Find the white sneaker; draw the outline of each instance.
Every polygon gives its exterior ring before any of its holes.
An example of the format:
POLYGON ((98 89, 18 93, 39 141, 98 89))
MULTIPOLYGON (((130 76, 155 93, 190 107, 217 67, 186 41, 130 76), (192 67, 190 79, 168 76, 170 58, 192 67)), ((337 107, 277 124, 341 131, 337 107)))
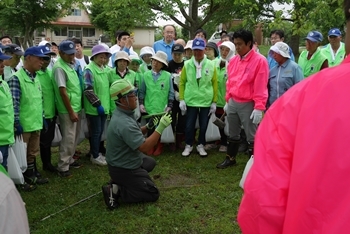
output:
POLYGON ((192 152, 193 148, 192 146, 186 144, 184 151, 182 152, 182 156, 187 157, 188 157, 191 152, 192 152))
POLYGON ((99 157, 101 157, 105 162, 105 156, 101 153, 99 153, 99 157))
POLYGON ((92 155, 90 159, 93 164, 96 164, 100 166, 106 166, 107 164, 107 162, 100 156, 96 157, 98 158, 93 158, 92 155))
POLYGON ((199 146, 198 144, 196 148, 201 157, 206 157, 207 156, 207 152, 205 150, 203 145, 201 143, 199 146))
POLYGON ((219 152, 227 152, 227 146, 221 145, 219 149, 219 152))

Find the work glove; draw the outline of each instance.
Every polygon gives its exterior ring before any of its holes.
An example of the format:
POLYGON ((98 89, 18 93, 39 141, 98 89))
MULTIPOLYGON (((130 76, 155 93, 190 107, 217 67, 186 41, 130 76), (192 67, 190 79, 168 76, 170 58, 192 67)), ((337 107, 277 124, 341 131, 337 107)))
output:
POLYGON ((210 107, 209 115, 208 116, 211 114, 215 114, 216 110, 216 103, 212 103, 210 107))
POLYGON ((15 134, 18 136, 22 134, 23 133, 23 129, 19 121, 17 123, 16 121, 14 126, 15 130, 15 134))
POLYGON ((105 115, 105 111, 102 105, 98 106, 97 109, 98 115, 103 116, 101 115, 105 115))
POLYGON ((175 91, 175 100, 178 101, 179 101, 179 92, 175 91))
POLYGON ((159 117, 157 116, 153 116, 155 117, 151 117, 146 125, 146 128, 150 130, 154 128, 159 122, 159 117))
POLYGON ((142 104, 140 105, 139 106, 140 112, 142 113, 146 113, 146 110, 143 104, 142 104))
POLYGON ((260 123, 262 119, 263 111, 261 110, 254 109, 250 117, 251 120, 252 118, 252 122, 255 124, 259 124, 260 123))
POLYGON ((187 109, 186 104, 184 100, 181 100, 179 104, 179 109, 180 107, 181 111, 186 111, 187 109))
POLYGON ((226 102, 224 107, 223 108, 224 112, 227 113, 228 103, 226 102))
POLYGON ((165 128, 166 128, 171 124, 172 120, 170 113, 165 113, 167 114, 163 115, 158 124, 157 128, 154 130, 157 132, 161 135, 165 128))

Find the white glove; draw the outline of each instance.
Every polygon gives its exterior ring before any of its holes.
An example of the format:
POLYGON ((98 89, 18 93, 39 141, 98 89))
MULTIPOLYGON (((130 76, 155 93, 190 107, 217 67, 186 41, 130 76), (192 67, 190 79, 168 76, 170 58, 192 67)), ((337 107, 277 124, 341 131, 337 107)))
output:
POLYGON ((146 113, 146 110, 143 104, 142 104, 140 105, 139 106, 140 112, 142 113, 146 113))
POLYGON ((167 112, 171 111, 171 108, 170 107, 166 107, 165 110, 165 112, 167 112))
POLYGON ((216 103, 212 103, 210 107, 209 116, 211 114, 215 114, 216 110, 216 103))
POLYGON ((178 101, 179 101, 179 92, 175 91, 175 100, 178 101))
POLYGON ((186 111, 187 109, 186 104, 184 100, 181 100, 179 104, 179 108, 183 111, 186 111))
POLYGON ((250 117, 251 120, 252 118, 252 122, 255 124, 259 124, 260 123, 262 119, 263 111, 261 110, 254 109, 250 117))
POLYGON ((226 101, 225 107, 224 105, 223 109, 226 114, 227 112, 228 103, 226 101))

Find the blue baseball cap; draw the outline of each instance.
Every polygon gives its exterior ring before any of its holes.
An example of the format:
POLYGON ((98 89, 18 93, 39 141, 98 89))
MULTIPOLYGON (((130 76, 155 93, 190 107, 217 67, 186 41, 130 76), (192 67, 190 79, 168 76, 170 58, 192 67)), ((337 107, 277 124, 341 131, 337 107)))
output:
POLYGON ((323 38, 322 34, 320 32, 316 31, 311 31, 311 33, 310 31, 305 39, 309 40, 313 42, 322 42, 323 38))
POLYGON ((29 48, 25 50, 24 57, 28 56, 29 55, 33 56, 45 58, 50 56, 45 55, 43 50, 42 48, 37 46, 32 46, 34 47, 29 47, 29 48))
POLYGON ((76 53, 75 44, 75 43, 69 40, 66 40, 62 41, 59 45, 59 51, 61 51, 66 54, 72 54, 76 53))
POLYGON ((55 53, 51 51, 49 46, 45 45, 41 46, 38 46, 44 51, 42 52, 46 55, 57 55, 55 53))
POLYGON ((7 48, 8 47, 4 46, 0 43, 0 60, 7 60, 12 58, 12 56, 9 56, 3 53, 3 48, 7 48))
POLYGON ((329 30, 328 35, 329 36, 334 36, 338 37, 342 35, 341 31, 337 28, 333 28, 329 30))
POLYGON ((205 41, 201 38, 195 38, 192 43, 192 50, 205 50, 206 44, 205 46, 205 41))

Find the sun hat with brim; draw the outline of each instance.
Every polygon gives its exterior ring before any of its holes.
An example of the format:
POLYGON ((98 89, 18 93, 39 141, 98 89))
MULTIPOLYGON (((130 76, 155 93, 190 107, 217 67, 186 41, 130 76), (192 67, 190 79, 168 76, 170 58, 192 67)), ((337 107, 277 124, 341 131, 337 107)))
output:
POLYGON ((193 40, 189 40, 184 48, 186 50, 187 49, 191 49, 192 51, 192 46, 193 40))
POLYGON ((114 60, 114 64, 116 64, 118 60, 126 60, 129 64, 131 61, 128 54, 124 51, 119 51, 117 52, 116 52, 114 60))
POLYGON ((38 46, 32 46, 34 47, 29 47, 29 48, 25 50, 24 57, 29 56, 27 55, 33 56, 45 58, 49 57, 48 55, 44 54, 44 52, 42 48, 38 46))
POLYGON ((124 96, 130 93, 136 92, 137 90, 128 80, 124 79, 120 79, 112 83, 112 84, 110 87, 110 94, 111 100, 116 101, 117 101, 123 97, 124 96))
POLYGON ((161 51, 157 51, 156 54, 151 57, 151 59, 154 59, 162 63, 166 66, 168 66, 167 59, 167 54, 165 52, 161 51))
POLYGON ((66 54, 72 54, 76 53, 75 44, 75 43, 69 40, 66 40, 62 41, 59 45, 59 51, 60 51, 66 54))
POLYGON ((94 56, 98 55, 99 54, 107 54, 108 59, 111 55, 111 54, 103 45, 99 44, 97 45, 95 45, 92 49, 92 54, 90 58, 90 60, 93 60, 94 56))
POLYGON ((47 55, 56 55, 56 53, 52 52, 48 46, 44 45, 45 46, 40 46, 42 49, 44 54, 47 55))
POLYGON ((313 42, 322 42, 323 38, 322 34, 320 32, 316 31, 311 31, 311 33, 310 31, 305 39, 309 40, 313 42))
POLYGON ((3 53, 2 47, 0 45, 0 60, 7 60, 12 58, 12 56, 9 56, 3 53))
POLYGON ((129 56, 129 59, 132 61, 136 61, 140 66, 142 64, 142 60, 135 54, 133 54, 129 56))
POLYGON ((276 43, 274 44, 276 45, 271 46, 269 53, 270 56, 272 56, 272 52, 274 52, 281 55, 282 57, 286 58, 290 58, 289 50, 289 46, 286 43, 282 42, 278 42, 276 43))
POLYGON ((7 52, 12 53, 10 54, 15 54, 21 56, 25 55, 24 54, 20 46, 16 44, 8 44, 4 51, 7 52))

